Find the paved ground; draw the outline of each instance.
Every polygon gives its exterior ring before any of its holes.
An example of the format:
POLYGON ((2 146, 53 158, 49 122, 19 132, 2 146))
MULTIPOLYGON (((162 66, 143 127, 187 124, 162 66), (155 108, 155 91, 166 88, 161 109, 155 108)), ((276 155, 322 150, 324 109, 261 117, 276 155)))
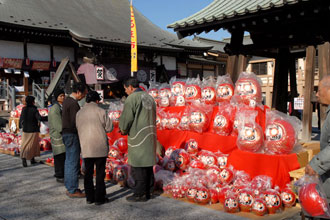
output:
MULTIPOLYGON (((111 202, 101 206, 87 205, 85 199, 70 199, 65 194, 65 187, 61 184, 56 182, 53 176, 53 168, 43 164, 39 164, 25 168, 21 167, 21 162, 19 158, 3 154, 0 154, 0 220, 15 219, 15 220, 24 219, 97 219, 114 219, 118 220, 123 219, 132 219, 136 220, 141 219, 165 219, 210 219, 225 220, 244 219, 244 218, 203 207, 160 196, 153 199, 145 203, 130 203, 125 200, 126 196, 131 194, 131 190, 110 184, 107 185, 107 195, 111 202)), ((290 219, 300 219, 298 215, 290 219)), ((83 188, 83 183, 80 179, 80 187, 83 188)), ((49 154, 41 157, 46 158, 49 154)))
MULTIPOLYGON (((235 219, 243 219, 236 216, 202 207, 159 196, 145 203, 130 203, 125 200, 126 196, 131 194, 130 190, 111 184, 107 185, 107 195, 111 202, 101 206, 87 205, 85 199, 70 199, 65 194, 65 187, 61 184, 56 182, 53 176, 53 168, 46 165, 40 164, 26 168, 22 168, 20 158, 7 155, 0 154, 0 219, 104 219, 133 219, 135 220, 142 219, 224 219, 228 220, 235 219)), ((83 188, 82 180, 80 180, 80 187, 83 188)))

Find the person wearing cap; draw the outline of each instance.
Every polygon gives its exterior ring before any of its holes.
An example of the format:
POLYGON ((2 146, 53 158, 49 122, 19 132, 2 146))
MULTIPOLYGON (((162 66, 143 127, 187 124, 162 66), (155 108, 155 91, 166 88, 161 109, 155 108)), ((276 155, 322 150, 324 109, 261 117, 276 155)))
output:
POLYGON ((53 94, 55 100, 51 107, 50 107, 48 116, 49 126, 49 131, 51 142, 54 160, 54 165, 55 173, 54 177, 56 177, 57 182, 64 183, 64 175, 65 153, 65 145, 64 145, 61 133, 62 131, 62 106, 65 96, 64 90, 62 89, 56 89, 53 94))
POLYGON ((36 156, 40 156, 39 135, 40 130, 39 125, 39 121, 46 121, 48 117, 42 117, 39 113, 38 109, 35 105, 35 97, 31 96, 27 96, 25 100, 26 104, 22 111, 19 121, 19 128, 23 128, 22 141, 22 146, 20 154, 22 161, 23 167, 27 167, 27 160, 31 160, 31 165, 36 163, 35 158, 36 156))
POLYGON ((112 131, 113 125, 105 110, 99 107, 98 104, 101 99, 99 95, 96 91, 89 91, 86 96, 86 103, 82 109, 77 112, 76 119, 76 125, 80 142, 82 155, 85 163, 85 168, 84 185, 87 203, 91 204, 95 202, 95 205, 100 205, 109 201, 106 197, 106 190, 104 181, 105 175, 105 171, 106 159, 108 155, 109 148, 108 144, 107 133, 112 131), (96 186, 94 191, 93 179, 94 167, 96 165, 96 186))

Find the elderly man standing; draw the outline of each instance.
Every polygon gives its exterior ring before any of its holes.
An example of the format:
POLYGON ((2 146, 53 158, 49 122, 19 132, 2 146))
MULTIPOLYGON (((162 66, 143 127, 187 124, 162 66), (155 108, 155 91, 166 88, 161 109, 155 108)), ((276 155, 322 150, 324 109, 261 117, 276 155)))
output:
POLYGON ((328 201, 330 201, 330 113, 329 115, 330 109, 330 75, 327 75, 319 82, 318 91, 316 95, 319 103, 328 107, 326 111, 327 115, 322 128, 321 127, 320 149, 321 151, 316 155, 312 159, 305 169, 306 174, 313 175, 319 175, 323 183, 323 187, 326 193, 328 201))
POLYGON ((153 169, 153 165, 155 165, 156 153, 156 106, 154 100, 150 95, 139 88, 138 82, 135 78, 130 78, 125 81, 123 85, 128 96, 125 102, 123 111, 120 118, 119 124, 120 132, 125 135, 128 134, 128 164, 132 166, 131 173, 135 181, 135 187, 133 188, 134 194, 125 198, 131 202, 142 202, 150 199, 150 190, 154 182, 153 169))
POLYGON ((106 133, 111 132, 113 128, 112 123, 105 110, 99 107, 98 104, 101 99, 99 95, 96 91, 89 91, 86 96, 86 103, 82 109, 77 113, 76 120, 76 126, 77 126, 82 153, 85 163, 85 168, 86 168, 84 180, 84 185, 86 193, 86 199, 88 204, 95 203, 95 205, 101 205, 107 202, 106 193, 106 189, 104 181, 106 160, 109 150, 107 135, 106 133), (96 167, 96 186, 95 191, 93 182, 94 164, 96 167))

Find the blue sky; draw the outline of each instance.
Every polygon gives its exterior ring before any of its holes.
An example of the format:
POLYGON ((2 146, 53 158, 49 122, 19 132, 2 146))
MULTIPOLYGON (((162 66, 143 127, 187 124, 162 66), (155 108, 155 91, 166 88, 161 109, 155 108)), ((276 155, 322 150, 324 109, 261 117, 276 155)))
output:
MULTIPOLYGON (((141 13, 155 24, 161 28, 168 31, 173 32, 173 29, 167 29, 166 26, 174 22, 187 17, 199 11, 211 3, 214 0, 133 0, 133 6, 141 12, 141 13)), ((212 31, 207 34, 203 33, 199 35, 199 36, 217 40, 221 40, 224 38, 230 37, 230 33, 221 29, 219 31, 215 32, 212 31)))

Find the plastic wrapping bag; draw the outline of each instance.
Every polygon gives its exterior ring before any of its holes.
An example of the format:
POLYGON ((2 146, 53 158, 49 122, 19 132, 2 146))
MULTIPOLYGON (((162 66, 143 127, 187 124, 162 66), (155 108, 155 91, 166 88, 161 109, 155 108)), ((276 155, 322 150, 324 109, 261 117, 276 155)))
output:
POLYGON ((164 83, 162 84, 161 85, 159 91, 159 100, 158 105, 161 107, 168 107, 170 105, 171 91, 169 84, 165 83, 164 83))
POLYGON ((183 113, 182 111, 182 113, 179 125, 178 125, 177 129, 185 131, 183 130, 189 130, 189 107, 186 107, 184 111, 183 113))
POLYGON ((127 139, 122 137, 123 138, 118 138, 114 143, 113 145, 117 146, 121 153, 123 154, 127 153, 128 146, 127 139))
POLYGON ((170 79, 170 85, 171 89, 172 97, 175 96, 184 96, 185 92, 185 80, 181 79, 177 79, 176 76, 175 76, 170 79))
POLYGON ((218 165, 217 164, 217 158, 213 152, 205 150, 202 150, 198 152, 198 160, 199 160, 203 163, 206 168, 210 168, 210 167, 218 165))
POLYGON ((172 157, 175 162, 176 167, 181 170, 186 170, 188 168, 190 161, 190 155, 183 149, 176 149, 176 150, 172 152, 172 157))
POLYGON ((267 209, 269 214, 274 214, 278 212, 282 211, 282 203, 280 194, 277 190, 273 189, 268 189, 263 192, 264 201, 265 199, 267 209))
POLYGON ((210 104, 214 105, 216 102, 216 94, 215 83, 213 77, 208 78, 210 79, 206 79, 204 78, 202 82, 201 100, 201 101, 205 103, 206 104, 210 104))
POLYGON ((229 154, 223 154, 222 152, 218 151, 214 153, 217 159, 217 166, 222 169, 223 168, 227 167, 228 158, 229 154))
POLYGON ((228 75, 219 76, 217 77, 216 88, 216 98, 217 102, 221 103, 222 102, 229 102, 234 94, 234 85, 229 75, 227 74, 228 75))
POLYGON ((284 206, 284 207, 288 208, 293 207, 296 203, 296 198, 295 194, 291 188, 291 184, 287 184, 287 186, 283 189, 281 191, 281 199, 284 206))
POLYGON ((213 121, 211 126, 212 128, 212 132, 220 135, 227 136, 231 134, 233 127, 234 116, 233 112, 234 107, 232 105, 225 103, 220 103, 218 107, 217 112, 214 116, 213 121))
POLYGON ((271 154, 287 154, 291 153, 294 147, 297 142, 298 137, 298 133, 301 128, 301 121, 297 118, 293 116, 289 116, 281 112, 274 110, 272 111, 267 109, 266 116, 265 142, 265 152, 271 154))
POLYGON ((201 97, 201 90, 200 85, 201 87, 201 82, 199 78, 188 78, 186 82, 185 95, 185 101, 189 103, 190 102, 195 100, 199 100, 201 97))
POLYGON ((112 122, 114 126, 114 127, 118 127, 119 123, 119 119, 123 110, 123 103, 119 102, 121 101, 117 101, 115 102, 111 102, 109 106, 108 113, 108 115, 112 122))
POLYGON ((178 125, 179 127, 181 117, 180 114, 181 113, 168 113, 167 116, 168 119, 166 127, 168 128, 166 129, 177 129, 178 125))
POLYGON ((329 206, 326 195, 323 188, 322 187, 320 181, 317 177, 313 176, 306 175, 294 183, 295 186, 298 187, 298 193, 299 199, 301 206, 308 215, 315 217, 327 217, 327 219, 330 215, 330 211, 329 206))
POLYGON ((262 198, 257 197, 254 202, 252 206, 252 212, 257 215, 259 216, 263 216, 267 214, 268 212, 266 205, 266 203, 264 199, 262 198))
POLYGON ((261 105, 262 99, 262 92, 261 88, 262 82, 254 73, 250 73, 242 72, 239 76, 238 80, 235 84, 235 90, 233 98, 233 101, 247 105, 251 107, 254 107, 258 105, 261 105))
POLYGON ((260 125, 258 125, 255 121, 255 119, 258 113, 257 111, 245 111, 244 117, 239 121, 238 128, 239 133, 238 135, 237 142, 237 146, 240 150, 252 152, 256 152, 260 151, 263 145, 264 140, 264 136, 263 131, 260 125))
POLYGON ((235 193, 229 190, 229 191, 226 192, 224 204, 224 208, 226 212, 230 213, 234 213, 239 212, 239 206, 238 199, 235 193))
POLYGON ((148 94, 152 96, 154 99, 157 105, 159 101, 159 84, 151 81, 150 80, 149 85, 148 94))
POLYGON ((240 210, 244 212, 250 212, 252 210, 253 202, 255 201, 255 197, 253 192, 251 188, 248 187, 241 190, 240 191, 238 195, 238 201, 240 210))
POLYGON ((259 175, 254 177, 251 182, 251 187, 256 197, 262 194, 265 190, 273 188, 272 187, 272 178, 268 176, 263 175, 259 175))
POLYGON ((191 155, 197 155, 197 154, 199 150, 198 143, 197 141, 193 139, 190 139, 186 142, 185 147, 186 152, 190 154, 191 155))
POLYGON ((209 125, 210 119, 212 114, 213 108, 211 105, 208 105, 201 103, 200 104, 195 102, 189 108, 189 127, 191 131, 194 131, 200 133, 206 131, 209 125))

